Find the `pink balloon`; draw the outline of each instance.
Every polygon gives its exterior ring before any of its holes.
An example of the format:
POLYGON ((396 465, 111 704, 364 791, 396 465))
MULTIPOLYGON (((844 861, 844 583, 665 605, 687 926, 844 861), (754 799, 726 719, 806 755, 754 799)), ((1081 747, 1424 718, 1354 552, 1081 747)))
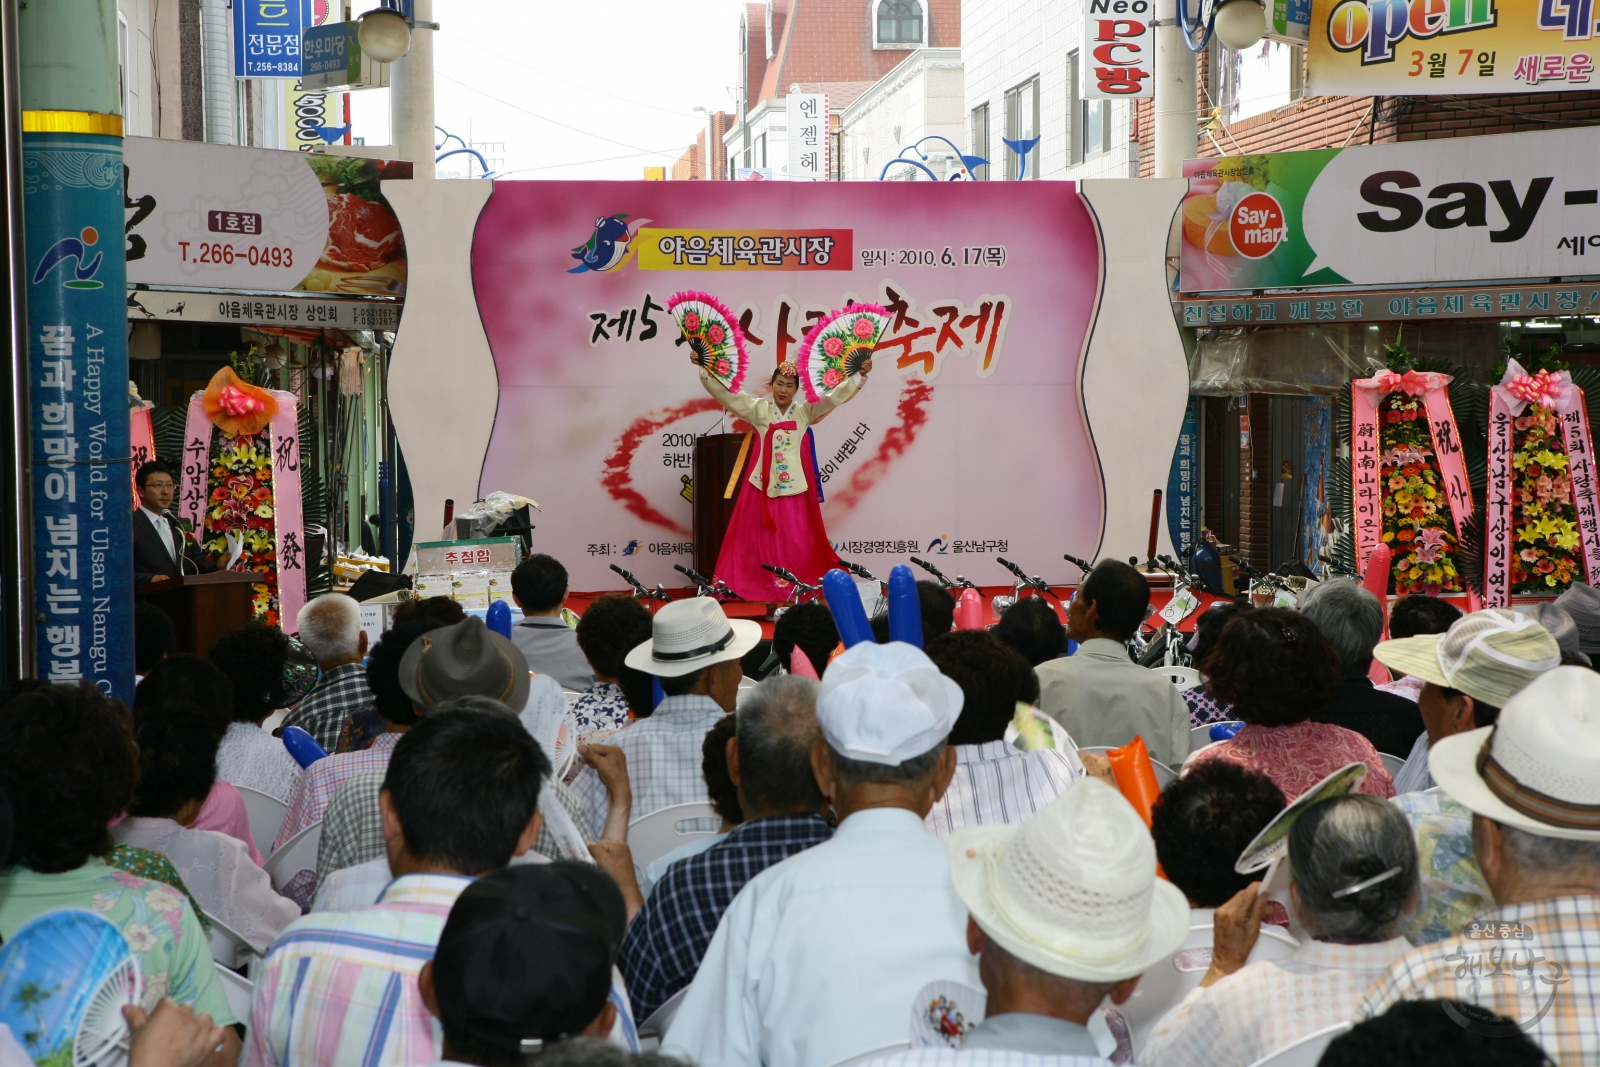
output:
POLYGON ((796 676, 820 680, 820 677, 806 654, 797 644, 791 653, 790 673, 796 676))
POLYGON ((957 603, 954 620, 956 630, 971 630, 984 628, 984 606, 981 594, 975 589, 968 588, 963 591, 957 603))
MULTIPOLYGON (((1380 542, 1369 555, 1366 568, 1361 583, 1385 605, 1384 640, 1388 637, 1387 605, 1387 589, 1392 561, 1392 552, 1388 545, 1380 542)), ((1369 669, 1369 679, 1375 684, 1384 684, 1392 680, 1388 669, 1375 658, 1369 669)))

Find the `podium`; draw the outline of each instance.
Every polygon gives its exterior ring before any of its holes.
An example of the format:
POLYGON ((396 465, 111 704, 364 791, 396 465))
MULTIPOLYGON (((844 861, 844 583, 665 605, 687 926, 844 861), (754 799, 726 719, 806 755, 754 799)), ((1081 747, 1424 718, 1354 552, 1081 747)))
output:
POLYGON ((252 619, 253 586, 263 580, 258 572, 219 571, 157 581, 135 586, 134 595, 163 609, 172 618, 178 651, 206 655, 215 640, 227 631, 248 624, 252 619))
MULTIPOLYGON (((723 539, 741 488, 749 473, 749 463, 754 461, 748 454, 730 495, 727 490, 748 435, 740 433, 703 435, 696 439, 693 464, 692 536, 694 545, 693 568, 708 578, 713 578, 723 539)), ((752 439, 750 448, 755 451, 756 443, 752 439)))

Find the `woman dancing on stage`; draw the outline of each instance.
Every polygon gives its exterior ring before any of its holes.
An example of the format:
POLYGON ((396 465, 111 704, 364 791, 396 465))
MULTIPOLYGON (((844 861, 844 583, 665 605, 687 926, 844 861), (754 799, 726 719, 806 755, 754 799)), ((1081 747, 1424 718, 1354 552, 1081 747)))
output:
POLYGON ((725 408, 754 427, 760 451, 748 450, 749 473, 725 533, 714 575, 745 600, 774 602, 788 599, 794 588, 760 566, 764 563, 784 567, 806 584, 817 584, 825 572, 838 564, 821 517, 814 460, 804 441, 807 428, 856 395, 872 370, 871 354, 888 316, 880 307, 859 304, 827 316, 806 335, 798 362, 782 362, 770 376, 771 400, 740 392, 745 358, 743 337, 736 320, 721 304, 705 294, 685 292, 668 303, 691 350, 691 363, 699 369, 702 386, 725 408))

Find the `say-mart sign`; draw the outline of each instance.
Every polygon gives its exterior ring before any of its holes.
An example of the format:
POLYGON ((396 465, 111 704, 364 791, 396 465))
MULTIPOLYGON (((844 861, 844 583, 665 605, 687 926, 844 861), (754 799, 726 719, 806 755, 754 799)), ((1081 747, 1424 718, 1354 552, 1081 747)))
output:
POLYGON ((243 78, 299 78, 301 71, 300 43, 303 31, 314 24, 313 0, 234 0, 234 75, 243 78))
POLYGON ((1585 276, 1600 272, 1600 129, 1583 129, 1451 139, 1190 161, 1184 166, 1190 187, 1182 208, 1181 291, 1199 292, 1346 284, 1395 284, 1585 276))

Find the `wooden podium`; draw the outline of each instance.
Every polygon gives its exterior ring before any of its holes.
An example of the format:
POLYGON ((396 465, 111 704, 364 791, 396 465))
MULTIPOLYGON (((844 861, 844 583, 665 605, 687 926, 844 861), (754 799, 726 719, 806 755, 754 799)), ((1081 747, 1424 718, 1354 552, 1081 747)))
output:
POLYGON ((704 576, 712 579, 723 539, 742 485, 748 476, 751 459, 748 455, 730 494, 728 488, 747 436, 738 432, 702 436, 696 439, 693 470, 692 534, 694 545, 693 568, 704 576))
POLYGON ((163 609, 173 621, 178 651, 206 655, 217 638, 227 631, 248 624, 252 618, 253 585, 263 580, 257 572, 235 572, 219 570, 211 573, 174 578, 137 585, 134 590, 135 595, 163 609))

